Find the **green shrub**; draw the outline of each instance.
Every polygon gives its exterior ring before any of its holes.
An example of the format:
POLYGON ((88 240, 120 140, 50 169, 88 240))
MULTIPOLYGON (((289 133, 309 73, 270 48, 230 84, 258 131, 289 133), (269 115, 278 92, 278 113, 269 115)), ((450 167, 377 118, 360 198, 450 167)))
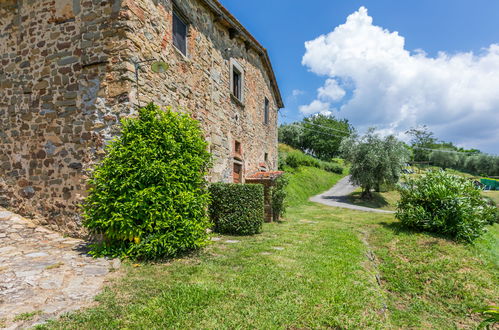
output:
POLYGON ((404 186, 400 188, 401 198, 398 204, 398 210, 396 216, 405 226, 417 229, 446 235, 459 241, 471 242, 485 232, 485 226, 495 220, 496 208, 488 204, 482 197, 479 190, 475 188, 473 182, 462 177, 449 174, 443 171, 430 172, 425 176, 418 179, 409 179, 404 186))
POLYGON ((164 111, 150 103, 147 107, 140 109, 138 118, 124 120, 121 135, 107 147, 107 156, 95 169, 89 182, 91 187, 84 205, 85 225, 91 232, 104 235, 104 242, 93 247, 93 255, 127 256, 137 259, 153 259, 163 257, 169 257, 204 246, 207 240, 206 230, 210 225, 206 210, 209 203, 209 197, 206 183, 204 178, 210 162, 210 156, 206 149, 207 145, 197 121, 184 114, 175 113, 170 110, 164 111))
POLYGON ((275 185, 271 188, 272 199, 273 221, 279 221, 280 217, 285 214, 286 206, 286 196, 287 198, 286 188, 289 182, 289 181, 286 175, 281 175, 276 181, 275 185))
POLYGON ((306 166, 318 168, 332 173, 343 174, 343 168, 339 165, 335 163, 331 162, 323 161, 317 159, 312 156, 304 154, 303 152, 296 150, 293 150, 285 152, 280 152, 279 165, 282 170, 284 166, 288 166, 295 169, 301 166, 306 166))
POLYGON ((341 174, 343 173, 343 169, 341 166, 334 163, 330 162, 321 161, 320 164, 321 167, 320 168, 328 172, 339 174, 341 174))
POLYGON ((493 225, 495 223, 499 223, 499 209, 496 205, 495 201, 491 198, 487 196, 484 196, 484 198, 490 207, 491 207, 495 208, 495 216, 490 218, 489 223, 491 225, 493 225))
POLYGON ((209 210, 210 216, 215 226, 214 230, 219 233, 239 235, 253 235, 261 232, 264 218, 264 190, 263 185, 257 184, 238 184, 216 183, 209 186, 212 201, 209 210))
POLYGON ((293 168, 297 168, 300 166, 308 166, 312 167, 321 168, 320 161, 317 159, 311 156, 305 154, 300 151, 292 151, 287 154, 285 161, 287 165, 293 168))

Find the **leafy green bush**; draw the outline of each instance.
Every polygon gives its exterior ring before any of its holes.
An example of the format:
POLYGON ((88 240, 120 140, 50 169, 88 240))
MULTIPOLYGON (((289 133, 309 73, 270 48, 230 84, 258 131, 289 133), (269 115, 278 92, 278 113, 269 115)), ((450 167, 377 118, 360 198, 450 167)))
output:
POLYGON ((496 207, 488 204, 482 197, 479 190, 475 188, 473 182, 462 177, 449 174, 443 171, 429 172, 426 176, 416 179, 409 179, 404 186, 400 188, 401 198, 398 204, 398 210, 396 216, 405 226, 431 232, 443 234, 460 241, 470 242, 482 235, 486 231, 485 226, 495 220, 496 212, 496 207))
POLYGON ((261 232, 264 218, 264 189, 263 185, 257 184, 238 184, 216 183, 209 186, 212 201, 209 210, 210 216, 215 226, 215 231, 221 233, 239 235, 253 235, 261 232))
POLYGON ((289 181, 286 175, 281 175, 276 181, 275 185, 271 188, 272 199, 273 221, 279 221, 280 217, 284 215, 286 208, 286 197, 287 195, 286 188, 289 182, 289 181))
POLYGON ((320 164, 320 168, 328 172, 339 174, 342 174, 343 172, 343 168, 339 165, 329 162, 321 161, 320 164))
POLYGON ((204 178, 210 162, 210 156, 206 149, 207 145, 197 121, 184 114, 175 113, 170 110, 164 111, 150 103, 147 107, 140 109, 138 118, 124 120, 121 135, 107 147, 107 156, 95 169, 89 182, 91 187, 84 205, 85 225, 91 232, 104 235, 104 242, 95 246, 92 253, 96 255, 127 256, 138 259, 153 259, 163 257, 169 257, 204 246, 207 240, 206 230, 210 225, 206 210, 209 203, 209 196, 204 178))
POLYGON ((292 151, 287 154, 285 161, 287 165, 293 168, 297 168, 300 166, 307 166, 319 168, 321 167, 320 161, 317 159, 311 156, 305 154, 299 151, 292 151))
POLYGON ((295 169, 301 166, 306 166, 318 168, 322 169, 326 171, 339 174, 343 174, 343 168, 339 165, 332 162, 322 161, 313 157, 314 156, 307 155, 300 151, 296 150, 291 150, 286 152, 280 152, 279 165, 280 168, 283 169, 285 165, 295 169))

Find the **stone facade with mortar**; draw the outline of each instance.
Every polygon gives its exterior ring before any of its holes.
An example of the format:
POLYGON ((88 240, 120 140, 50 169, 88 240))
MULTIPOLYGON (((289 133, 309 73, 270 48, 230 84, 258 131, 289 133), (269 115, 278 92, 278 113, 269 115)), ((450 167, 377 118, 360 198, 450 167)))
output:
POLYGON ((85 195, 87 173, 104 153, 103 145, 119 132, 119 119, 136 113, 137 106, 152 102, 190 113, 200 121, 214 157, 214 166, 210 174, 210 181, 232 182, 235 162, 242 165, 242 179, 264 168, 274 171, 277 167, 277 112, 282 102, 266 50, 216 0, 70 0, 0 0, 0 204, 28 216, 37 217, 46 225, 63 232, 77 234, 81 231, 79 205, 85 195), (172 16, 173 10, 188 23, 187 56, 172 46, 172 16), (244 72, 243 103, 231 95, 231 63, 236 63, 244 72), (148 62, 140 65, 137 89, 134 63, 148 60, 165 61, 170 67, 165 73, 153 73, 148 62), (269 121, 264 123, 265 97, 269 102, 269 121), (241 152, 236 155, 235 142, 240 142, 241 152))

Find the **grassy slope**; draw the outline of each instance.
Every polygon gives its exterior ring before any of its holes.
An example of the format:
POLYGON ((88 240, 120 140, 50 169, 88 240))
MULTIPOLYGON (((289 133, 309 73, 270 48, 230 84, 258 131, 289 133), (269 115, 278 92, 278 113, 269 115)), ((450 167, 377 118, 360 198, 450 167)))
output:
POLYGON ((301 167, 295 170, 286 167, 286 170, 289 174, 288 197, 287 201, 288 205, 299 205, 307 201, 309 197, 318 194, 327 190, 343 177, 343 175, 336 174, 323 171, 323 170, 311 167, 301 167))
POLYGON ((301 168, 290 179, 289 189, 294 206, 289 208, 285 223, 265 224, 263 234, 251 237, 235 237, 220 236, 221 240, 195 255, 163 264, 145 264, 137 268, 125 262, 125 277, 115 281, 99 298, 100 305, 49 324, 46 328, 220 328, 325 328, 330 327, 353 328, 439 328, 472 327, 479 320, 469 315, 472 309, 490 303, 498 304, 499 290, 498 267, 490 250, 497 241, 499 234, 498 226, 475 246, 459 245, 441 238, 402 230, 392 215, 382 215, 339 209, 306 202, 309 196, 327 189, 341 177, 315 169, 301 168), (368 250, 373 251, 376 259, 366 257, 368 250), (225 242, 229 239, 240 240, 236 244, 225 242), (375 279, 377 272, 381 282, 380 287, 375 279))

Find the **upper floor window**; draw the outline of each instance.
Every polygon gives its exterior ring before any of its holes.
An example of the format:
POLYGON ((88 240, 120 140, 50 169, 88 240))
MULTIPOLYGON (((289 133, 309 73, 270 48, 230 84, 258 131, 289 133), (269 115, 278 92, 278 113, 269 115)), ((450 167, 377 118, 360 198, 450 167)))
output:
POLYGON ((239 99, 241 99, 241 84, 242 80, 241 77, 241 73, 235 68, 233 68, 233 89, 232 91, 234 96, 235 96, 239 99))
POLYGON ((234 97, 241 102, 243 102, 244 98, 244 71, 242 67, 234 60, 231 60, 231 92, 234 97))
POLYGON ((264 124, 268 125, 269 123, 269 101, 266 97, 265 99, 264 106, 264 124))
POLYGON ((173 44, 182 54, 187 55, 187 34, 188 26, 178 13, 174 11, 173 14, 173 44))

